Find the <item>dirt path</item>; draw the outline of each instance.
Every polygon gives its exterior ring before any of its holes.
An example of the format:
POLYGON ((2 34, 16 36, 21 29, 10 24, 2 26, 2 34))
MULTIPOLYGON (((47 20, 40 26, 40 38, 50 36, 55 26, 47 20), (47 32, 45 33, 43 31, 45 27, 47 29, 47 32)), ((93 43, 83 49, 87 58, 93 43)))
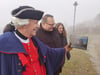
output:
POLYGON ((89 35, 88 48, 88 53, 90 54, 90 58, 93 63, 94 66, 97 71, 98 75, 100 75, 100 35, 89 35))

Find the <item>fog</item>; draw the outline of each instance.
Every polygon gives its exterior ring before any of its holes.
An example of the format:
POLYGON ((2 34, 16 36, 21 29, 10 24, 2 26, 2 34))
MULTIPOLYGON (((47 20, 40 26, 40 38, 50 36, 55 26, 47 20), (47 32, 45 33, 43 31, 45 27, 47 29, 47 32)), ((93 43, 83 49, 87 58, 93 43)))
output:
MULTIPOLYGON (((45 13, 45 14, 47 13, 53 15, 55 19, 55 23, 60 22, 64 23, 65 27, 67 28, 69 26, 73 26, 73 20, 74 12, 74 8, 73 4, 75 0, 1 0, 0 5, 0 10, 1 8, 0 15, 0 29, 1 27, 0 31, 2 31, 3 28, 6 24, 10 22, 11 18, 11 11, 15 8, 19 6, 25 5, 29 5, 35 7, 37 9, 43 10, 45 13)), ((100 13, 100 0, 77 0, 78 4, 77 8, 76 9, 76 18, 75 25, 85 22, 92 19, 99 13, 100 13)))
MULTIPOLYGON (((93 19, 85 21, 76 25, 75 27, 75 31, 76 33, 85 34, 100 34, 100 14, 99 14, 97 15, 93 18, 93 19)), ((72 30, 70 31, 74 32, 72 30)), ((73 30, 73 27, 71 27, 72 28, 73 30)))
MULTIPOLYGON (((24 5, 28 5, 32 6, 37 9, 39 9, 45 12, 45 14, 47 13, 53 15, 55 19, 55 23, 60 22, 61 22, 65 25, 66 29, 67 29, 71 32, 73 32, 73 22, 74 12, 74 8, 73 4, 75 0, 1 0, 0 3, 0 31, 1 33, 5 25, 9 23, 11 20, 11 11, 17 7, 24 5)), ((90 54, 93 61, 95 61, 96 67, 98 67, 98 72, 100 72, 100 49, 99 51, 100 47, 100 42, 97 41, 100 41, 100 34, 99 36, 100 30, 100 0, 77 0, 78 4, 76 8, 75 27, 75 33, 78 33, 83 35, 87 35, 89 37, 88 50, 87 50, 90 54)))

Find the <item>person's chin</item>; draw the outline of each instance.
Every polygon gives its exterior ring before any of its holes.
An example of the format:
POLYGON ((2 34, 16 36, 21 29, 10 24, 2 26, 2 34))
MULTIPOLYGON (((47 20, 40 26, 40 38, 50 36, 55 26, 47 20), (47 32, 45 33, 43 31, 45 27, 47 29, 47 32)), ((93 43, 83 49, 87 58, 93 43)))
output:
POLYGON ((36 32, 35 33, 34 31, 33 36, 36 36, 36 32))
POLYGON ((59 33, 62 34, 62 32, 59 33))
POLYGON ((50 31, 53 31, 53 29, 50 29, 50 31))

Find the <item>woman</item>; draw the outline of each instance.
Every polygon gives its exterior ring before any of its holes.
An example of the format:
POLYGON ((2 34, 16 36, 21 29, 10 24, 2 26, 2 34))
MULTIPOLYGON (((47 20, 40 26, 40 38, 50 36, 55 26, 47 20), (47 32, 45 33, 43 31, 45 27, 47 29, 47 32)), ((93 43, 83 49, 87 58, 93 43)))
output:
MULTIPOLYGON (((64 47, 67 43, 67 35, 64 25, 61 23, 57 23, 55 27, 60 37, 61 41, 61 46, 59 47, 64 47)), ((69 60, 71 56, 70 57, 70 52, 67 52, 67 59, 69 60)))

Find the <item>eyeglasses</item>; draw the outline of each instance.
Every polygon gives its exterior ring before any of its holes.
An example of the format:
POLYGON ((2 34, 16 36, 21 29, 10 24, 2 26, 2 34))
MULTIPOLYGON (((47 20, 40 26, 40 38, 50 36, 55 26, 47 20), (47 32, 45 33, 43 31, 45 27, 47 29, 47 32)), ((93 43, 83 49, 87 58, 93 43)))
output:
POLYGON ((50 26, 54 26, 56 24, 54 23, 55 24, 50 24, 46 23, 47 24, 50 26))

